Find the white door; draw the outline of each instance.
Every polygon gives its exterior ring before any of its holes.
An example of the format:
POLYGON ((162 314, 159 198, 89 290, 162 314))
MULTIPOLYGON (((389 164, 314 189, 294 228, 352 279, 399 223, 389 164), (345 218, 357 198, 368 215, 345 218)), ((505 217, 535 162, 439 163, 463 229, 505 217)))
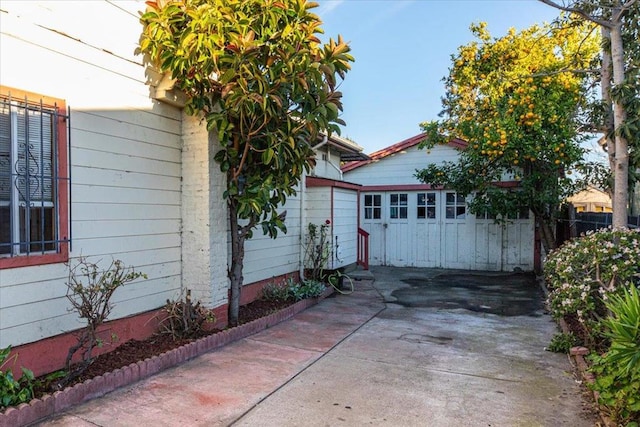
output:
POLYGON ((427 191, 425 192, 410 193, 410 199, 415 197, 415 209, 409 214, 414 216, 413 229, 414 242, 413 249, 413 253, 414 265, 418 267, 441 267, 441 249, 442 245, 441 228, 439 223, 443 215, 440 208, 441 203, 440 191, 427 191))
POLYGON ((385 231, 385 249, 386 253, 385 258, 385 265, 402 266, 411 266, 415 263, 412 259, 412 248, 414 241, 409 221, 409 194, 406 192, 394 192, 387 193, 385 198, 386 206, 385 212, 386 216, 385 231))
POLYGON ((441 266, 445 268, 464 269, 473 269, 473 257, 475 246, 475 233, 471 226, 473 217, 469 217, 469 215, 465 197, 457 192, 445 191, 440 193, 444 199, 444 203, 441 203, 442 214, 441 229, 442 248, 441 259, 441 266))
POLYGON ((383 215, 383 193, 372 193, 370 194, 364 194, 362 200, 362 208, 361 225, 363 229, 369 233, 369 263, 372 265, 386 265, 385 260, 385 229, 383 215))

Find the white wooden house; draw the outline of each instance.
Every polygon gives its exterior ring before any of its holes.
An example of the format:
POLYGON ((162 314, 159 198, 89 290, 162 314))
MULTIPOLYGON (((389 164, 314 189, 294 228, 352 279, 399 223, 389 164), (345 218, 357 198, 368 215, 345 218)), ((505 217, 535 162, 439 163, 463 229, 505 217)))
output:
MULTIPOLYGON (((105 263, 117 258, 149 276, 119 289, 114 296, 114 308, 104 332, 105 351, 129 339, 147 336, 155 330, 158 312, 168 299, 177 299, 185 288, 191 289, 195 298, 216 311, 221 325, 225 323, 228 298, 228 226, 226 205, 223 199, 224 178, 213 158, 218 146, 199 119, 183 114, 181 94, 173 92, 169 81, 145 68, 142 59, 134 54, 140 34, 139 12, 146 8, 144 1, 1 1, 0 12, 0 349, 11 345, 19 355, 13 366, 25 366, 40 374, 60 368, 74 338, 71 332, 82 326, 66 298, 69 267, 81 256, 105 263)), ((244 303, 256 296, 263 284, 289 276, 297 278, 304 267, 302 242, 308 222, 332 220, 332 238, 338 245, 332 267, 355 263, 357 186, 341 184, 340 160, 366 159, 360 146, 339 138, 331 138, 319 144, 316 171, 286 203, 288 233, 273 240, 259 235, 246 243, 244 303)))
POLYGON ((447 145, 439 145, 430 150, 419 150, 418 145, 426 135, 418 135, 371 154, 369 160, 348 163, 343 168, 345 180, 361 185, 359 216, 360 226, 369 233, 370 253, 369 262, 373 265, 428 267, 499 271, 509 271, 515 268, 531 271, 534 267, 534 222, 528 211, 524 211, 506 225, 497 225, 493 219, 478 217, 469 213, 465 198, 451 190, 432 187, 417 180, 414 175, 417 169, 447 161, 455 161, 459 150, 466 146, 465 141, 453 140, 447 145))

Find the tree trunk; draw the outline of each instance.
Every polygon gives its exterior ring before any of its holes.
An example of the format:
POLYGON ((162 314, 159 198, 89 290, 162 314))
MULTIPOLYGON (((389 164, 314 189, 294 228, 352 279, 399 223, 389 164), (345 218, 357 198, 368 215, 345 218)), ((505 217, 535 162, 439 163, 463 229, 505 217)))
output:
POLYGON ((541 241, 544 249, 545 254, 548 255, 552 250, 556 249, 556 245, 555 234, 551 226, 551 219, 543 215, 536 213, 534 213, 537 225, 539 225, 541 241))
MULTIPOLYGON (((626 112, 622 103, 622 99, 613 99, 614 123, 616 131, 615 136, 615 165, 614 176, 613 217, 612 224, 614 228, 627 227, 627 210, 629 197, 628 186, 628 174, 629 160, 628 143, 626 139, 619 131, 625 123, 626 117, 626 112)), ((613 72, 613 79, 614 87, 623 84, 625 78, 623 48, 623 43, 621 31, 621 23, 617 22, 612 26, 610 31, 611 39, 611 56, 613 72)), ((618 9, 614 8, 614 15, 618 14, 618 9)))
POLYGON ((231 287, 230 292, 228 312, 228 322, 230 326, 237 326, 239 313, 240 298, 243 281, 244 244, 245 240, 239 225, 237 215, 237 204, 233 199, 229 199, 229 218, 231 238, 231 250, 232 254, 231 265, 228 272, 231 287))
MULTIPOLYGON (((615 146, 614 141, 611 137, 615 128, 612 108, 611 87, 612 76, 611 61, 611 40, 609 28, 601 26, 602 44, 601 84, 601 92, 603 103, 606 109, 602 130, 604 143, 600 143, 603 147, 607 151, 610 169, 613 173, 615 169, 615 146)), ((615 189, 612 188, 611 195, 615 189)))

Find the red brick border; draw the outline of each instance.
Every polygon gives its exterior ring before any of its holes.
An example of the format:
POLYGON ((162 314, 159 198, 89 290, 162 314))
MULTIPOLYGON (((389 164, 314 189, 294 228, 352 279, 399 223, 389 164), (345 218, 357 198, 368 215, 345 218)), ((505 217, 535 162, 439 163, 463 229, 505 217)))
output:
POLYGON ((316 304, 334 292, 333 288, 328 288, 320 298, 302 300, 284 309, 263 318, 255 320, 249 323, 208 336, 162 354, 118 369, 67 388, 20 405, 6 409, 0 416, 0 427, 16 427, 28 425, 62 412, 73 406, 104 395, 116 389, 149 377, 169 368, 176 366, 205 353, 269 328, 316 304))

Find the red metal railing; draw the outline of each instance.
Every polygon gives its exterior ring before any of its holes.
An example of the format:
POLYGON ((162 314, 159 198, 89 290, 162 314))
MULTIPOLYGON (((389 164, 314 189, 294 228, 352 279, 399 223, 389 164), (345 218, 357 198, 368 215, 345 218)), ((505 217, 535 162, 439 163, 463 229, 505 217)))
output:
POLYGON ((357 264, 363 267, 364 270, 368 270, 369 266, 369 233, 361 228, 358 228, 357 253, 357 264))

